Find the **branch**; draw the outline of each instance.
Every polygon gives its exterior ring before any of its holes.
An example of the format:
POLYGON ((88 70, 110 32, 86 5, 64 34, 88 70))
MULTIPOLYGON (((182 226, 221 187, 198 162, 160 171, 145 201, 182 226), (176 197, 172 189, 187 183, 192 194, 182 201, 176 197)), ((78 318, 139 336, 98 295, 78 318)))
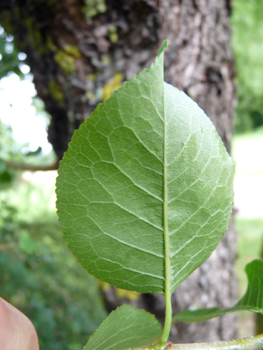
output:
POLYGON ((252 337, 251 337, 239 339, 227 341, 223 341, 208 343, 204 343, 182 344, 173 344, 169 347, 166 349, 173 350, 216 350, 214 349, 221 350, 262 350, 263 348, 263 334, 252 337))
POLYGON ((158 345, 156 345, 146 348, 138 348, 135 350, 263 350, 263 334, 262 334, 252 337, 245 338, 227 341, 211 342, 204 343, 174 344, 170 342, 167 342, 166 347, 159 348, 158 345))
POLYGON ((57 170, 58 168, 58 161, 50 165, 40 166, 42 165, 34 165, 22 163, 18 163, 11 161, 4 161, 7 166, 14 169, 32 171, 46 171, 57 170))

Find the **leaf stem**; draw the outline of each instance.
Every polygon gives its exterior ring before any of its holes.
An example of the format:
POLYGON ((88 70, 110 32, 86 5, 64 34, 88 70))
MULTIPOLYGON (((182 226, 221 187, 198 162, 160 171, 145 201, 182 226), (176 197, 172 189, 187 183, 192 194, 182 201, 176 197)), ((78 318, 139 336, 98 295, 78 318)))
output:
POLYGON ((170 332, 172 321, 172 310, 171 299, 171 295, 170 291, 166 291, 168 292, 164 294, 165 299, 166 308, 165 313, 165 321, 162 335, 160 343, 162 345, 166 343, 168 339, 170 332))

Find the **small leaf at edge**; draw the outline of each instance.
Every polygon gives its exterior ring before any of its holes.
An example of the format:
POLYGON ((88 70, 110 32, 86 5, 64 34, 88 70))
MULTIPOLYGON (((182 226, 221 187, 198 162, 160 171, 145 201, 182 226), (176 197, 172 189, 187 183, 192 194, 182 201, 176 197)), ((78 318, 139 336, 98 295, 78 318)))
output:
POLYGON ((195 310, 188 310, 181 312, 174 316, 173 320, 184 322, 201 322, 217 317, 222 316, 228 313, 242 311, 251 311, 259 313, 263 313, 263 261, 255 260, 246 265, 245 270, 247 275, 248 281, 248 285, 247 290, 245 294, 236 305, 230 308, 222 308, 218 307, 201 309, 195 310))
POLYGON ((156 320, 155 316, 141 309, 138 309, 130 305, 125 305, 125 304, 119 307, 108 316, 89 339, 84 349, 89 350, 125 350, 130 348, 134 348, 148 346, 155 342, 160 337, 162 330, 160 323, 156 320))

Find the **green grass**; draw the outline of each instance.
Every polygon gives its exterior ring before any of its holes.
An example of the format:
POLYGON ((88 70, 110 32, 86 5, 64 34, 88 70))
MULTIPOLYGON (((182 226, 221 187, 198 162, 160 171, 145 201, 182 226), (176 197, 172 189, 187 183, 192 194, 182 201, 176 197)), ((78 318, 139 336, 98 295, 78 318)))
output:
POLYGON ((237 259, 236 263, 237 273, 239 284, 239 296, 241 297, 245 292, 247 284, 247 280, 246 275, 244 271, 246 264, 255 259, 259 259, 261 257, 263 246, 263 219, 251 219, 241 218, 237 217, 235 221, 235 228, 237 232, 237 259))
MULTIPOLYGON (((246 285, 246 276, 244 270, 245 265, 250 261, 259 257, 263 246, 263 207, 262 209, 262 217, 256 218, 248 218, 240 216, 238 212, 235 219, 235 226, 237 233, 237 271, 241 294, 243 293, 246 285)), ((256 130, 237 135, 233 138, 232 149, 232 153, 236 166, 236 175, 237 177, 245 175, 249 175, 250 182, 259 175, 263 174, 263 127, 256 130)), ((252 197, 257 198, 258 193, 254 193, 252 197)), ((256 205, 256 201, 251 203, 251 206, 256 205)), ((250 186, 248 182, 246 186, 250 186)))
MULTIPOLYGON (((235 222, 235 227, 237 234, 237 252, 236 269, 238 284, 238 296, 239 298, 243 296, 246 290, 247 286, 247 279, 245 271, 244 271, 246 264, 250 262, 255 259, 262 258, 263 240, 263 219, 251 219, 236 217, 235 222)), ((245 337, 250 336, 254 334, 258 334, 255 322, 256 314, 249 312, 238 313, 238 329, 239 337, 245 337)), ((260 332, 262 333, 262 329, 260 332)))
MULTIPOLYGON (((258 196, 260 192, 260 187, 257 192, 254 185, 260 183, 261 176, 263 175, 263 129, 262 127, 257 130, 234 136, 232 147, 232 153, 236 166, 236 175, 243 184, 244 191, 243 204, 250 200, 250 207, 261 205, 258 196)), ((241 298, 245 292, 247 285, 247 278, 244 269, 247 263, 255 259, 262 258, 263 242, 263 207, 262 209, 262 216, 253 218, 246 217, 238 212, 235 218, 235 227, 237 234, 237 252, 236 269, 239 288, 238 293, 241 298)), ((255 314, 246 312, 239 314, 238 320, 239 336, 243 337, 252 335, 255 331, 255 314)), ((257 207, 250 212, 260 213, 257 207)), ((242 187, 238 186, 239 190, 242 191, 242 187)), ((243 209, 243 214, 247 213, 243 209)), ((241 192, 239 195, 243 196, 241 192)))

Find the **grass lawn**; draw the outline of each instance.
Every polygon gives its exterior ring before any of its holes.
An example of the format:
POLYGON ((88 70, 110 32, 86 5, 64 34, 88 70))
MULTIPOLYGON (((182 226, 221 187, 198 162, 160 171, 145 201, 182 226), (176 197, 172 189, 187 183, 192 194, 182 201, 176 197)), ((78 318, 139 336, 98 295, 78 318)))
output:
MULTIPOLYGON (((247 284, 247 279, 244 269, 247 263, 255 259, 262 258, 263 242, 263 128, 259 128, 258 130, 240 135, 235 136, 233 140, 232 150, 232 154, 236 164, 236 173, 234 186, 235 194, 235 206, 238 211, 235 220, 235 226, 237 233, 237 259, 236 264, 237 276, 239 284, 239 296, 241 297, 245 292, 247 284)), ((246 312, 240 314, 239 319, 240 337, 252 335, 254 331, 254 314, 246 312)))
POLYGON ((246 264, 252 260, 260 257, 260 253, 263 245, 263 199, 261 193, 263 193, 263 172, 263 128, 260 128, 255 131, 235 136, 233 140, 232 153, 236 165, 235 186, 234 184, 235 196, 235 206, 238 211, 235 219, 238 242, 238 251, 237 266, 238 276, 240 283, 240 288, 243 292, 246 285, 246 278, 243 271, 246 264))
MULTIPOLYGON (((236 270, 238 282, 238 291, 239 297, 243 296, 246 290, 247 286, 247 279, 246 274, 244 270, 247 263, 251 262, 252 260, 262 258, 263 242, 263 219, 257 218, 254 219, 250 218, 246 218, 237 216, 235 220, 235 227, 237 234, 237 251, 236 270)), ((255 329, 255 318, 256 314, 249 312, 243 312, 238 314, 238 325, 239 337, 246 337, 251 335, 256 334, 255 329)), ((262 330, 259 331, 262 333, 262 330)))
POLYGON ((249 219, 245 218, 237 217, 235 221, 235 227, 238 235, 237 248, 238 253, 237 260, 237 268, 238 278, 240 286, 240 296, 243 295, 246 289, 247 281, 246 275, 244 271, 246 264, 255 259, 259 259, 262 253, 263 243, 263 219, 249 219))

